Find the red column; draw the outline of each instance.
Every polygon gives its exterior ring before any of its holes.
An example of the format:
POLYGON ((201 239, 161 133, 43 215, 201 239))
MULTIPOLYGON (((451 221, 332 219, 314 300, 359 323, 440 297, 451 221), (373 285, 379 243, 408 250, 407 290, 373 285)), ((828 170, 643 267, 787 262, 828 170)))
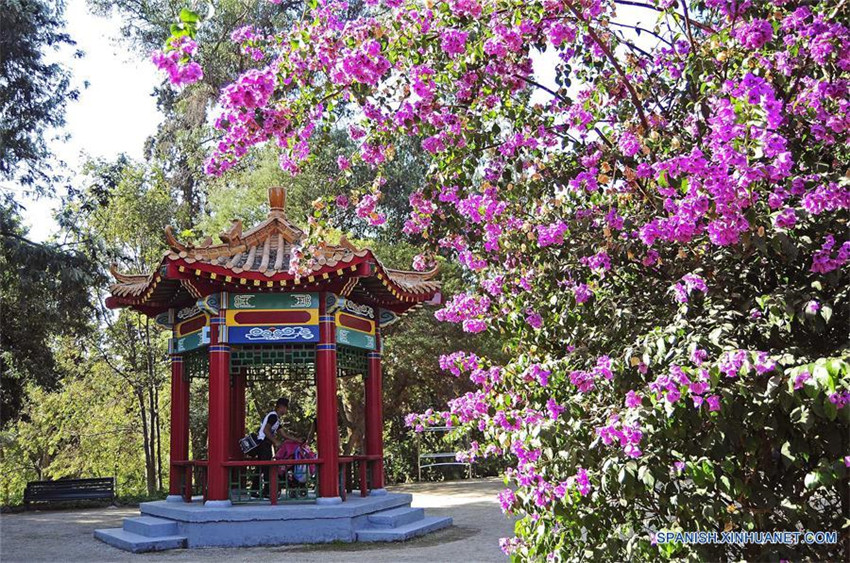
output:
POLYGON ((337 373, 335 327, 334 317, 326 312, 326 293, 319 294, 320 301, 319 310, 320 340, 316 347, 317 426, 317 435, 318 457, 323 460, 319 475, 319 485, 318 500, 324 503, 342 502, 339 496, 339 440, 337 402, 337 373))
POLYGON ((182 357, 178 355, 171 355, 171 362, 172 373, 171 382, 171 422, 170 445, 169 501, 182 501, 181 480, 183 468, 174 465, 174 461, 184 461, 188 459, 189 435, 189 383, 184 374, 182 357))
POLYGON ((376 350, 368 353, 368 374, 366 378, 365 395, 366 454, 370 456, 380 456, 379 460, 371 462, 371 483, 373 491, 383 491, 384 487, 383 448, 382 392, 381 346, 380 329, 377 319, 381 318, 376 308, 376 350))
POLYGON ((229 458, 230 448, 228 441, 231 432, 230 421, 230 346, 220 342, 219 328, 226 322, 222 313, 211 319, 209 355, 209 394, 208 439, 207 496, 207 505, 221 506, 230 505, 229 493, 228 470, 223 464, 229 458))
POLYGON ((233 374, 230 401, 231 406, 230 410, 231 414, 231 418, 230 423, 231 429, 229 441, 231 447, 230 454, 230 459, 242 459, 243 455, 237 441, 244 436, 246 431, 246 398, 245 394, 246 388, 246 375, 243 369, 237 374, 233 374))

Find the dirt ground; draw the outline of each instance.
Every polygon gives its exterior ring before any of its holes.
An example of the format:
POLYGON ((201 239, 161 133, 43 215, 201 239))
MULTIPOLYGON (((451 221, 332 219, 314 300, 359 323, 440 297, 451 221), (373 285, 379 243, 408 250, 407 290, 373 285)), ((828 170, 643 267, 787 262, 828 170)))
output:
POLYGON ((413 493, 413 506, 425 507, 428 514, 453 516, 453 527, 405 542, 384 544, 356 544, 292 545, 279 547, 184 549, 156 553, 132 554, 111 547, 93 538, 95 528, 121 527, 123 517, 138 515, 138 509, 113 507, 79 510, 34 511, 0 516, 0 562, 48 562, 194 561, 219 561, 349 562, 354 561, 383 562, 420 562, 435 563, 450 562, 477 563, 507 561, 498 546, 499 537, 512 536, 513 523, 500 512, 495 494, 504 487, 498 478, 436 483, 427 483, 390 487, 392 491, 413 493))

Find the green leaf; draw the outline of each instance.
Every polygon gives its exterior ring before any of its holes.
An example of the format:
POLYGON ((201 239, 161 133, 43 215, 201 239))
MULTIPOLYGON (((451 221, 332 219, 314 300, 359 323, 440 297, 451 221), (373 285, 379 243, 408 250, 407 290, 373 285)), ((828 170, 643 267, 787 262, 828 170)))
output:
POLYGON ((171 24, 170 26, 171 38, 177 38, 189 35, 189 33, 182 24, 171 24))
POLYGON ((810 409, 804 405, 800 405, 800 406, 793 410, 791 414, 791 419, 794 423, 802 426, 806 429, 810 428, 813 423, 811 419, 810 413, 810 409))
POLYGON ((823 413, 824 417, 830 421, 834 421, 836 419, 838 411, 835 405, 830 401, 828 396, 824 396, 823 401, 823 413))
POLYGON ((182 8, 180 13, 179 18, 182 22, 186 23, 197 24, 200 20, 200 16, 196 13, 186 8, 182 8))
POLYGON ((816 489, 819 485, 819 472, 810 472, 805 476, 804 481, 804 485, 807 489, 811 490, 816 489))
POLYGON ((652 490, 654 487, 656 481, 654 475, 650 471, 646 471, 641 479, 642 482, 646 485, 647 489, 652 490))
POLYGON ((791 453, 791 447, 790 442, 787 441, 782 444, 781 450, 781 455, 788 465, 792 464, 796 461, 796 457, 791 453))

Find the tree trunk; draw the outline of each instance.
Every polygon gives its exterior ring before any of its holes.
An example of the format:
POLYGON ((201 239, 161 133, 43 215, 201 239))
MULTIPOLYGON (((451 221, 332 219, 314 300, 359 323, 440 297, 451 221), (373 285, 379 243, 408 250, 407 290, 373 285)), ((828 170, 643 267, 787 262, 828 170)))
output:
POLYGON ((355 378, 355 381, 340 381, 340 387, 339 412, 342 416, 342 423, 347 433, 346 439, 342 446, 343 456, 349 456, 358 453, 365 453, 363 447, 363 438, 365 425, 364 394, 361 388, 363 382, 355 378))
POLYGON ((156 443, 156 429, 157 425, 156 416, 156 409, 153 388, 154 382, 149 380, 147 391, 149 407, 149 439, 151 455, 151 464, 155 489, 160 489, 160 482, 158 477, 159 469, 157 462, 155 449, 156 443))
POLYGON ((148 428, 148 422, 145 402, 144 389, 138 389, 137 392, 141 413, 142 426, 146 473, 146 480, 148 495, 153 496, 156 492, 156 485, 151 448, 151 443, 148 428))
POLYGON ((160 491, 164 488, 163 483, 162 470, 161 439, 161 423, 159 405, 159 392, 158 387, 154 389, 155 395, 155 404, 157 405, 156 412, 156 423, 155 427, 156 433, 156 450, 157 466, 158 480, 160 491))
POLYGON ((150 452, 150 467, 148 467, 148 487, 150 491, 152 480, 156 490, 162 490, 161 457, 158 451, 159 439, 158 435, 159 429, 157 394, 157 378, 150 327, 150 319, 145 317, 144 329, 145 361, 147 384, 147 390, 149 406, 149 436, 148 441, 150 452))

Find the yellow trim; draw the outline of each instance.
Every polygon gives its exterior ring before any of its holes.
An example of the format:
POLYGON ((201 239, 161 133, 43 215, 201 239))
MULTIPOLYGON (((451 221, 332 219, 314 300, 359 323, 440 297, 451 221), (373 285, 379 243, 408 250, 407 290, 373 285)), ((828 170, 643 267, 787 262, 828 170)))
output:
POLYGON ((181 338, 189 335, 194 334, 202 330, 205 326, 209 326, 210 320, 210 316, 205 313, 201 313, 200 315, 196 315, 185 320, 175 324, 174 329, 174 333, 175 337, 181 338), (201 327, 196 330, 189 333, 184 334, 180 334, 180 327, 185 324, 198 318, 200 316, 205 317, 205 324, 201 327))
POLYGON ((322 276, 325 280, 329 279, 329 275, 328 273, 324 273, 322 276))
POLYGON ((225 312, 225 318, 227 326, 291 326, 314 325, 318 325, 318 309, 249 309, 227 309, 225 312), (307 312, 310 316, 309 320, 303 322, 291 323, 258 323, 254 322, 246 324, 237 323, 235 319, 235 315, 242 312, 307 312))
POLYGON ((232 281, 232 277, 230 276, 226 276, 225 278, 225 282, 228 283, 232 281))
POLYGON ((255 286, 259 286, 260 284, 260 280, 253 280, 253 285, 255 286))
POLYGON ((240 278, 240 284, 244 285, 247 284, 247 279, 240 278))
POLYGON ((185 272, 185 267, 181 265, 180 265, 178 269, 179 269, 179 272, 185 272))
POLYGON ((210 278, 211 280, 215 280, 217 278, 217 274, 215 273, 210 273, 210 278))
POLYGON ((308 281, 309 283, 313 283, 315 281, 315 277, 311 275, 312 276, 308 276, 308 281))
POLYGON ((364 318, 346 311, 337 311, 334 315, 335 323, 336 327, 343 328, 356 332, 364 334, 375 335, 375 321, 373 320, 364 318), (341 325, 340 321, 340 317, 343 313, 348 315, 370 323, 371 328, 368 332, 364 331, 354 328, 346 326, 341 325))
POLYGON ((201 274, 201 270, 200 269, 196 269, 195 271, 195 275, 198 276, 202 275, 201 274))

